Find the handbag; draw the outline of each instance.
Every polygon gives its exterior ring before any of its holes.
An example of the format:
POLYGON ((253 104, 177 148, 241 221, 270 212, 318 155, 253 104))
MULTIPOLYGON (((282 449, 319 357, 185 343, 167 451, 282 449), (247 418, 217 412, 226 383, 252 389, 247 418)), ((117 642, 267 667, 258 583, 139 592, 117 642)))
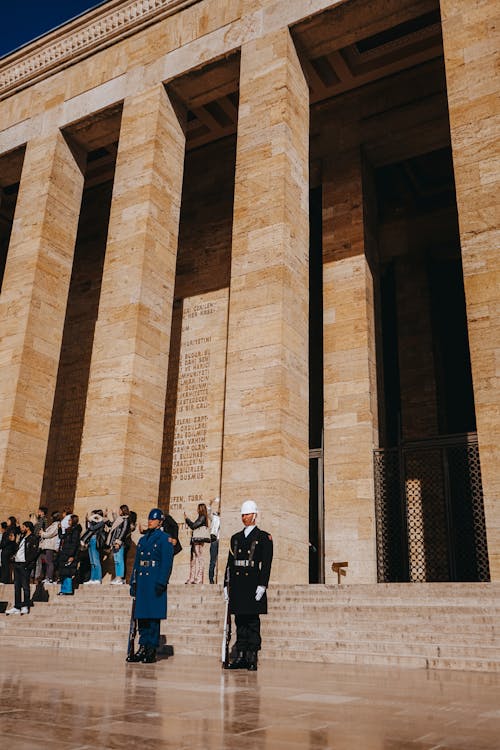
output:
POLYGON ((37 584, 31 600, 33 602, 49 602, 49 592, 45 588, 42 582, 40 580, 37 584))
POLYGON ((210 537, 207 526, 202 526, 197 528, 193 529, 192 535, 191 542, 194 543, 210 542, 210 537))

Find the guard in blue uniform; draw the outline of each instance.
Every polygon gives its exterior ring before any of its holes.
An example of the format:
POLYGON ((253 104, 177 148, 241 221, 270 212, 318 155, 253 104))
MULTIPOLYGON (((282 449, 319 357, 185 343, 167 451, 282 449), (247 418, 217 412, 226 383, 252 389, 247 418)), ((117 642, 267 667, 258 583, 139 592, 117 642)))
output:
POLYGON ((139 650, 129 661, 151 663, 156 661, 156 651, 159 645, 160 631, 160 620, 167 618, 167 586, 172 568, 174 549, 167 534, 161 529, 164 516, 160 509, 154 508, 148 515, 148 528, 139 541, 137 548, 130 584, 130 595, 136 598, 135 611, 139 634, 139 650))
POLYGON ((229 663, 229 669, 247 669, 251 671, 257 671, 257 654, 261 647, 260 624, 260 614, 267 614, 267 601, 266 590, 270 576, 273 553, 273 544, 271 535, 256 526, 257 507, 254 501, 245 501, 240 509, 244 526, 243 530, 233 535, 231 539, 226 569, 224 594, 229 600, 229 612, 235 615, 237 636, 234 648, 235 658, 229 663))

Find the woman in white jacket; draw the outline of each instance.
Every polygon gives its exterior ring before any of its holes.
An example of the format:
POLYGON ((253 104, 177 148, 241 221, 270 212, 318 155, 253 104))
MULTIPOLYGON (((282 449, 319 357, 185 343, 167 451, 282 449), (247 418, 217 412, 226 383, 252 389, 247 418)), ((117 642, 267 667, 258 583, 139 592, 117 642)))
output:
POLYGON ((45 578, 43 581, 44 584, 51 584, 55 583, 54 578, 54 572, 56 556, 59 549, 60 541, 58 530, 61 517, 59 511, 54 511, 51 515, 52 522, 45 530, 40 530, 39 534, 40 538, 40 542, 39 547, 41 551, 41 559, 42 565, 45 564, 45 578))

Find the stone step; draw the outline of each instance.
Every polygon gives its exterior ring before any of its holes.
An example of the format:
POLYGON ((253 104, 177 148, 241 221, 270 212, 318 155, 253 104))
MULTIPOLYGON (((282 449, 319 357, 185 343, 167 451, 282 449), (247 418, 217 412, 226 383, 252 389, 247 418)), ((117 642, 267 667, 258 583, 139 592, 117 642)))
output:
MULTIPOLYGON (((418 654, 391 652, 360 651, 358 647, 350 650, 340 648, 326 652, 297 647, 288 651, 280 644, 275 649, 271 643, 266 643, 261 657, 267 659, 305 661, 321 663, 348 663, 355 664, 388 665, 400 667, 443 669, 454 669, 479 671, 500 672, 500 660, 477 655, 470 657, 461 654, 457 656, 429 656, 418 654)), ((90 638, 80 641, 78 648, 109 651, 125 654, 126 646, 126 639, 100 639, 90 638)), ((71 638, 37 636, 29 640, 29 647, 76 648, 71 638)), ((168 641, 174 645, 177 654, 199 654, 199 647, 196 640, 190 639, 186 641, 178 637, 174 639, 170 632, 168 641)), ((207 644, 203 654, 219 659, 220 645, 211 645, 207 644)), ((2 638, 2 643, 6 646, 19 646, 18 641, 14 638, 2 638)))
MULTIPOLYGON (((265 658, 411 666, 454 669, 458 667, 499 672, 500 654, 500 585, 476 584, 429 584, 429 588, 407 584, 376 586, 277 586, 270 589, 269 615, 262 620, 265 658), (330 650, 325 654, 325 642, 330 650)), ((5 645, 86 649, 102 649, 124 653, 127 641, 131 603, 128 586, 81 586, 73 597, 57 597, 58 587, 48 586, 49 602, 36 603, 29 616, 0 617, 0 642, 5 645)), ((196 654, 200 652, 200 633, 203 633, 203 653, 219 658, 221 646, 224 605, 220 586, 196 586, 172 585, 169 589, 169 621, 162 623, 162 632, 168 634, 168 642, 174 644, 177 653, 196 654)), ((13 586, 0 587, 0 599, 13 601, 13 586)))
MULTIPOLYGON (((488 642, 493 644, 500 642, 500 628, 498 622, 493 619, 484 624, 458 623, 455 629, 448 623, 428 623, 424 626, 420 623, 405 623, 401 624, 395 623, 372 623, 368 620, 361 622, 327 623, 303 622, 299 624, 274 622, 264 617, 262 623, 263 632, 270 634, 278 633, 282 637, 300 638, 319 632, 324 639, 340 639, 355 635, 357 639, 377 639, 383 637, 389 637, 396 641, 414 638, 419 641, 427 637, 437 641, 450 641, 481 643, 488 642)), ((129 613, 118 616, 107 617, 103 615, 98 618, 78 617, 76 625, 74 613, 65 617, 58 613, 52 617, 49 612, 37 616, 32 611, 29 617, 14 616, 0 619, 0 631, 10 628, 27 629, 59 627, 98 630, 99 632, 107 627, 127 629, 129 625, 129 613)), ((192 633, 203 632, 207 635, 222 632, 223 617, 205 616, 186 618, 178 618, 171 612, 168 620, 171 627, 192 633)))
POLYGON ((397 654, 378 654, 341 651, 331 652, 325 654, 313 653, 303 650, 297 649, 291 657, 288 652, 284 653, 279 649, 266 649, 263 658, 274 660, 291 660, 324 663, 331 663, 380 666, 391 666, 402 668, 441 669, 488 672, 500 673, 500 659, 491 660, 479 658, 444 658, 438 657, 428 658, 421 656, 401 656, 397 654))
POLYGON ((500 652, 498 646, 479 644, 473 645, 461 643, 450 643, 436 644, 423 641, 419 643, 404 641, 397 643, 392 640, 362 640, 351 637, 345 640, 336 639, 327 641, 321 638, 303 637, 296 639, 283 638, 277 635, 267 634, 265 640, 266 646, 278 648, 280 646, 284 651, 292 652, 294 648, 304 649, 310 652, 320 652, 326 649, 334 651, 353 651, 379 653, 396 653, 400 655, 421 655, 427 658, 443 656, 454 657, 462 656, 466 657, 479 656, 486 658, 500 657, 500 652))
MULTIPOLYGON (((434 656, 437 648, 452 654, 458 647, 463 655, 470 655, 467 650, 481 651, 490 649, 500 653, 500 639, 475 639, 442 637, 435 633, 419 633, 409 642, 407 637, 385 636, 372 637, 368 634, 352 631, 341 634, 328 634, 328 642, 332 648, 348 649, 355 648, 361 649, 371 644, 375 650, 389 651, 394 649, 403 650, 407 647, 411 651, 428 647, 434 656)), ((306 646, 312 650, 324 649, 325 637, 318 638, 316 633, 297 632, 291 637, 264 627, 263 634, 265 641, 282 643, 282 648, 292 650, 297 647, 306 646)), ((75 638, 86 637, 95 638, 96 630, 89 627, 68 627, 63 623, 54 623, 45 628, 45 633, 49 635, 69 633, 75 638)), ((168 625, 169 633, 188 639, 195 638, 199 635, 200 628, 186 629, 171 621, 168 625)), ((109 633, 114 637, 117 633, 126 636, 129 626, 108 624, 107 626, 98 630, 99 638, 105 638, 109 633)), ((216 640, 222 637, 222 626, 204 633, 216 640)), ((30 633, 31 629, 27 625, 24 629, 19 624, 18 628, 30 633)))
MULTIPOLYGON (((297 613, 298 606, 302 616, 314 615, 316 617, 323 615, 331 616, 347 610, 351 613, 359 613, 368 612, 386 617, 389 612, 400 613, 406 617, 412 610, 421 617, 434 616, 440 614, 449 617, 451 612, 454 616, 462 614, 485 613, 494 613, 500 616, 500 601, 495 601, 488 604, 483 601, 476 604, 466 601, 446 603, 441 600, 425 607, 412 601, 398 601, 390 604, 377 602, 371 603, 354 602, 340 605, 334 602, 317 603, 309 604, 299 600, 293 602, 288 606, 280 606, 273 599, 269 603, 269 614, 281 617, 285 613, 297 613)), ((131 601, 130 597, 110 595, 105 591, 98 597, 81 596, 77 591, 73 597, 51 597, 47 603, 36 603, 62 608, 73 609, 77 600, 80 611, 96 612, 104 609, 108 610, 119 609, 125 606, 130 606, 131 601)), ((169 600, 169 608, 186 608, 188 603, 193 608, 208 606, 224 609, 224 603, 221 597, 210 600, 194 598, 183 600, 170 595, 169 600)), ((7 600, 12 602, 12 597, 7 600)))
MULTIPOLYGON (((305 603, 311 602, 317 605, 334 602, 343 602, 350 604, 356 601, 367 603, 372 601, 380 604, 400 602, 406 600, 414 603, 430 603, 433 607, 438 599, 444 604, 450 604, 457 600, 471 604, 484 600, 490 601, 494 598, 500 602, 500 584, 434 584, 382 584, 350 586, 327 585, 317 584, 280 587, 271 585, 269 589, 269 595, 280 606, 285 603, 295 604, 299 600, 305 603)), ((222 593, 222 587, 218 585, 199 585, 192 587, 170 583, 169 592, 175 594, 176 598, 187 598, 191 600, 194 596, 205 599, 218 598, 222 593)), ((99 599, 105 591, 107 597, 129 597, 129 587, 104 584, 100 586, 80 586, 77 591, 77 595, 99 599)), ((13 595, 13 585, 0 584, 0 598, 4 599, 4 591, 13 595)), ((47 590, 55 594, 59 590, 59 586, 47 586, 47 590)))
MULTIPOLYGON (((408 633, 364 632, 357 628, 341 632, 333 630, 320 633, 321 637, 317 637, 318 631, 307 631, 303 628, 287 632, 269 626, 267 619, 263 623, 263 633, 266 643, 280 642, 283 648, 292 650, 306 646, 310 650, 323 650, 327 642, 330 648, 341 649, 362 648, 369 643, 377 650, 389 651, 395 648, 401 649, 401 644, 408 644, 408 633)), ((439 647, 445 656, 444 650, 450 653, 458 648, 464 656, 468 656, 471 648, 478 652, 493 647, 498 653, 500 645, 500 636, 493 632, 479 639, 476 634, 469 638, 462 632, 459 638, 452 634, 416 632, 412 636, 410 650, 427 646, 433 649, 431 655, 435 655, 434 650, 439 647)), ((79 641, 95 639, 97 633, 100 640, 121 635, 125 637, 128 632, 128 622, 123 619, 119 622, 104 622, 98 629, 90 623, 75 622, 70 623, 63 621, 48 621, 43 623, 44 635, 52 637, 57 637, 61 639, 74 638, 79 641)), ((36 632, 41 625, 31 617, 12 616, 3 620, 2 629, 10 628, 20 635, 36 632)), ((184 636, 189 639, 199 636, 200 627, 192 625, 188 628, 171 617, 168 622, 169 632, 178 636, 184 636)), ((222 622, 212 619, 203 631, 206 635, 216 639, 222 635, 222 622)))

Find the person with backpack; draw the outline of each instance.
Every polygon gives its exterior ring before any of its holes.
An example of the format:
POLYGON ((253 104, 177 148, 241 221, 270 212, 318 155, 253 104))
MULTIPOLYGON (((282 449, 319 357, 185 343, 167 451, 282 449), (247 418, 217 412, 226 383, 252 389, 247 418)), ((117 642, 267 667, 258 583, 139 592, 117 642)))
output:
POLYGON ((91 571, 90 579, 84 583, 84 585, 91 584, 101 585, 102 581, 102 575, 101 552, 103 548, 106 537, 106 526, 107 522, 101 509, 94 509, 86 516, 86 529, 81 538, 81 545, 88 548, 91 571))
POLYGON ((129 510, 128 505, 124 504, 120 506, 118 514, 113 513, 114 517, 110 527, 108 522, 109 531, 107 537, 106 544, 106 548, 112 551, 115 571, 115 577, 110 583, 116 585, 125 584, 125 544, 130 532, 129 510))

